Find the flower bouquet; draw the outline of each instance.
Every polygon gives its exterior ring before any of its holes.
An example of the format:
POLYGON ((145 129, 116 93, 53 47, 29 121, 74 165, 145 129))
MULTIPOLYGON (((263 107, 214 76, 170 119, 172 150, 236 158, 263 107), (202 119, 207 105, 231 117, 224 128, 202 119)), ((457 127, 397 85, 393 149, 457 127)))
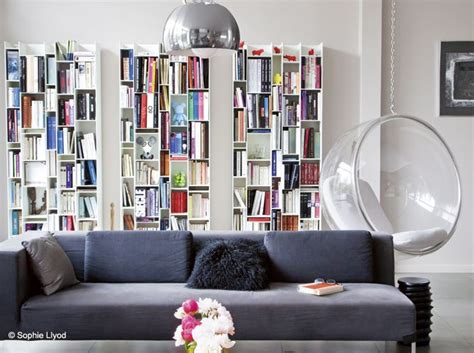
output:
POLYGON ((235 342, 230 340, 229 335, 233 335, 235 331, 231 315, 227 309, 215 300, 207 298, 196 301, 191 299, 183 302, 182 306, 178 308, 174 315, 176 318, 181 320, 181 324, 177 328, 174 335, 175 345, 180 346, 184 345, 186 353, 218 353, 225 352, 234 346, 235 342))

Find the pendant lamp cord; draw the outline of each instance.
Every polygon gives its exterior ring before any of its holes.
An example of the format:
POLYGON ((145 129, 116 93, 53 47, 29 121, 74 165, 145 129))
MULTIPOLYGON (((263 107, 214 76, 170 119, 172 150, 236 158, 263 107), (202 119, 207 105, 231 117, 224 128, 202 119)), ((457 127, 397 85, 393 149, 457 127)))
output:
POLYGON ((391 15, 391 38, 390 61, 390 107, 389 107, 391 114, 395 114, 395 50, 396 40, 395 36, 396 24, 396 0, 392 0, 391 15))

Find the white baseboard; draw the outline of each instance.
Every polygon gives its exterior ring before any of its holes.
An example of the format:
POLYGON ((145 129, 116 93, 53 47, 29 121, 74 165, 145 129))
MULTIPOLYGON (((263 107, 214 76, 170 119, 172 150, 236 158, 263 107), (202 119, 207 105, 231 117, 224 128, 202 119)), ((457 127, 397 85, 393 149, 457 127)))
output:
POLYGON ((428 265, 410 264, 395 264, 395 272, 398 273, 474 273, 474 264, 452 265, 440 265, 432 264, 428 265))

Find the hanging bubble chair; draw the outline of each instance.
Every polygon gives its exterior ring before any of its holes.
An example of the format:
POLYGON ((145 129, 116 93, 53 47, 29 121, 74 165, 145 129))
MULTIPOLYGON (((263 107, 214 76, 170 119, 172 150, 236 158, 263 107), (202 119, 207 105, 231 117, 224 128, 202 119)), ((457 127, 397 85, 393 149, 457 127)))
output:
POLYGON ((325 218, 332 229, 364 229, 392 234, 395 248, 400 251, 408 254, 419 255, 430 253, 442 247, 453 235, 459 218, 461 206, 461 187, 458 169, 451 151, 439 133, 429 123, 414 117, 399 115, 390 115, 366 122, 347 132, 339 138, 326 157, 321 174, 322 201, 325 218))

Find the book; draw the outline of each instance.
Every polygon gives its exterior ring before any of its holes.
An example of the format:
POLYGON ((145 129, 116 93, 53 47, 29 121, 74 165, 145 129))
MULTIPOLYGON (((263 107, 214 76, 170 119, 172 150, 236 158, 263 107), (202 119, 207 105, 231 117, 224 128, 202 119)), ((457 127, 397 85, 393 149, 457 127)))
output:
POLYGON ((158 79, 159 71, 159 61, 157 57, 135 57, 135 70, 133 75, 135 88, 135 92, 146 93, 151 93, 158 92, 159 83, 158 79))
POLYGON ((7 69, 7 80, 9 80, 16 81, 20 79, 19 72, 20 74, 19 68, 20 70, 19 63, 19 55, 18 50, 7 50, 6 57, 7 61, 6 65, 7 69))
POLYGON ((209 59, 205 58, 193 57, 188 57, 188 87, 192 89, 205 89, 209 88, 209 59))
POLYGON ((299 72, 284 72, 283 75, 283 93, 286 94, 291 94, 296 95, 300 93, 301 84, 300 80, 300 76, 299 72))
POLYGON ((234 201, 234 206, 237 207, 244 209, 246 208, 246 205, 244 201, 245 197, 245 188, 235 188, 234 191, 235 198, 234 201))
POLYGON ((21 123, 21 115, 18 109, 8 109, 7 112, 7 140, 8 142, 15 143, 20 141, 21 123))
POLYGON ((264 128, 266 129, 270 128, 270 116, 272 109, 272 102, 271 97, 267 95, 255 94, 247 94, 247 107, 248 129, 260 129, 264 128))
POLYGON ((8 87, 7 92, 7 108, 19 108, 20 106, 20 88, 18 87, 8 87))
POLYGON ((247 51, 243 49, 239 49, 236 54, 235 58, 234 73, 234 80, 237 81, 245 80, 247 76, 247 62, 246 58, 247 54, 247 51))
POLYGON ((272 82, 271 73, 271 58, 248 58, 248 85, 250 93, 258 93, 271 92, 271 86, 272 82))
POLYGON ((129 214, 126 214, 124 215, 123 216, 124 229, 126 230, 133 230, 135 229, 134 220, 133 216, 129 214))
MULTIPOLYGON (((96 116, 96 101, 94 93, 77 93, 77 120, 95 120, 96 116)), ((72 113, 73 117, 74 115, 73 111, 72 113)))
POLYGON ((342 284, 318 283, 309 283, 305 284, 298 285, 298 291, 301 293, 314 295, 321 296, 332 294, 344 291, 344 288, 342 284))
POLYGON ((81 89, 94 89, 96 84, 96 69, 95 54, 90 52, 74 52, 74 73, 73 77, 75 82, 75 87, 81 89))
POLYGON ((196 122, 190 122, 190 130, 191 136, 189 150, 189 155, 190 159, 204 159, 208 158, 208 150, 209 142, 208 129, 208 125, 204 123, 196 122))
POLYGON ((133 71, 134 63, 134 59, 133 50, 131 49, 122 49, 121 52, 121 80, 126 81, 133 81, 134 77, 134 69, 133 71))

